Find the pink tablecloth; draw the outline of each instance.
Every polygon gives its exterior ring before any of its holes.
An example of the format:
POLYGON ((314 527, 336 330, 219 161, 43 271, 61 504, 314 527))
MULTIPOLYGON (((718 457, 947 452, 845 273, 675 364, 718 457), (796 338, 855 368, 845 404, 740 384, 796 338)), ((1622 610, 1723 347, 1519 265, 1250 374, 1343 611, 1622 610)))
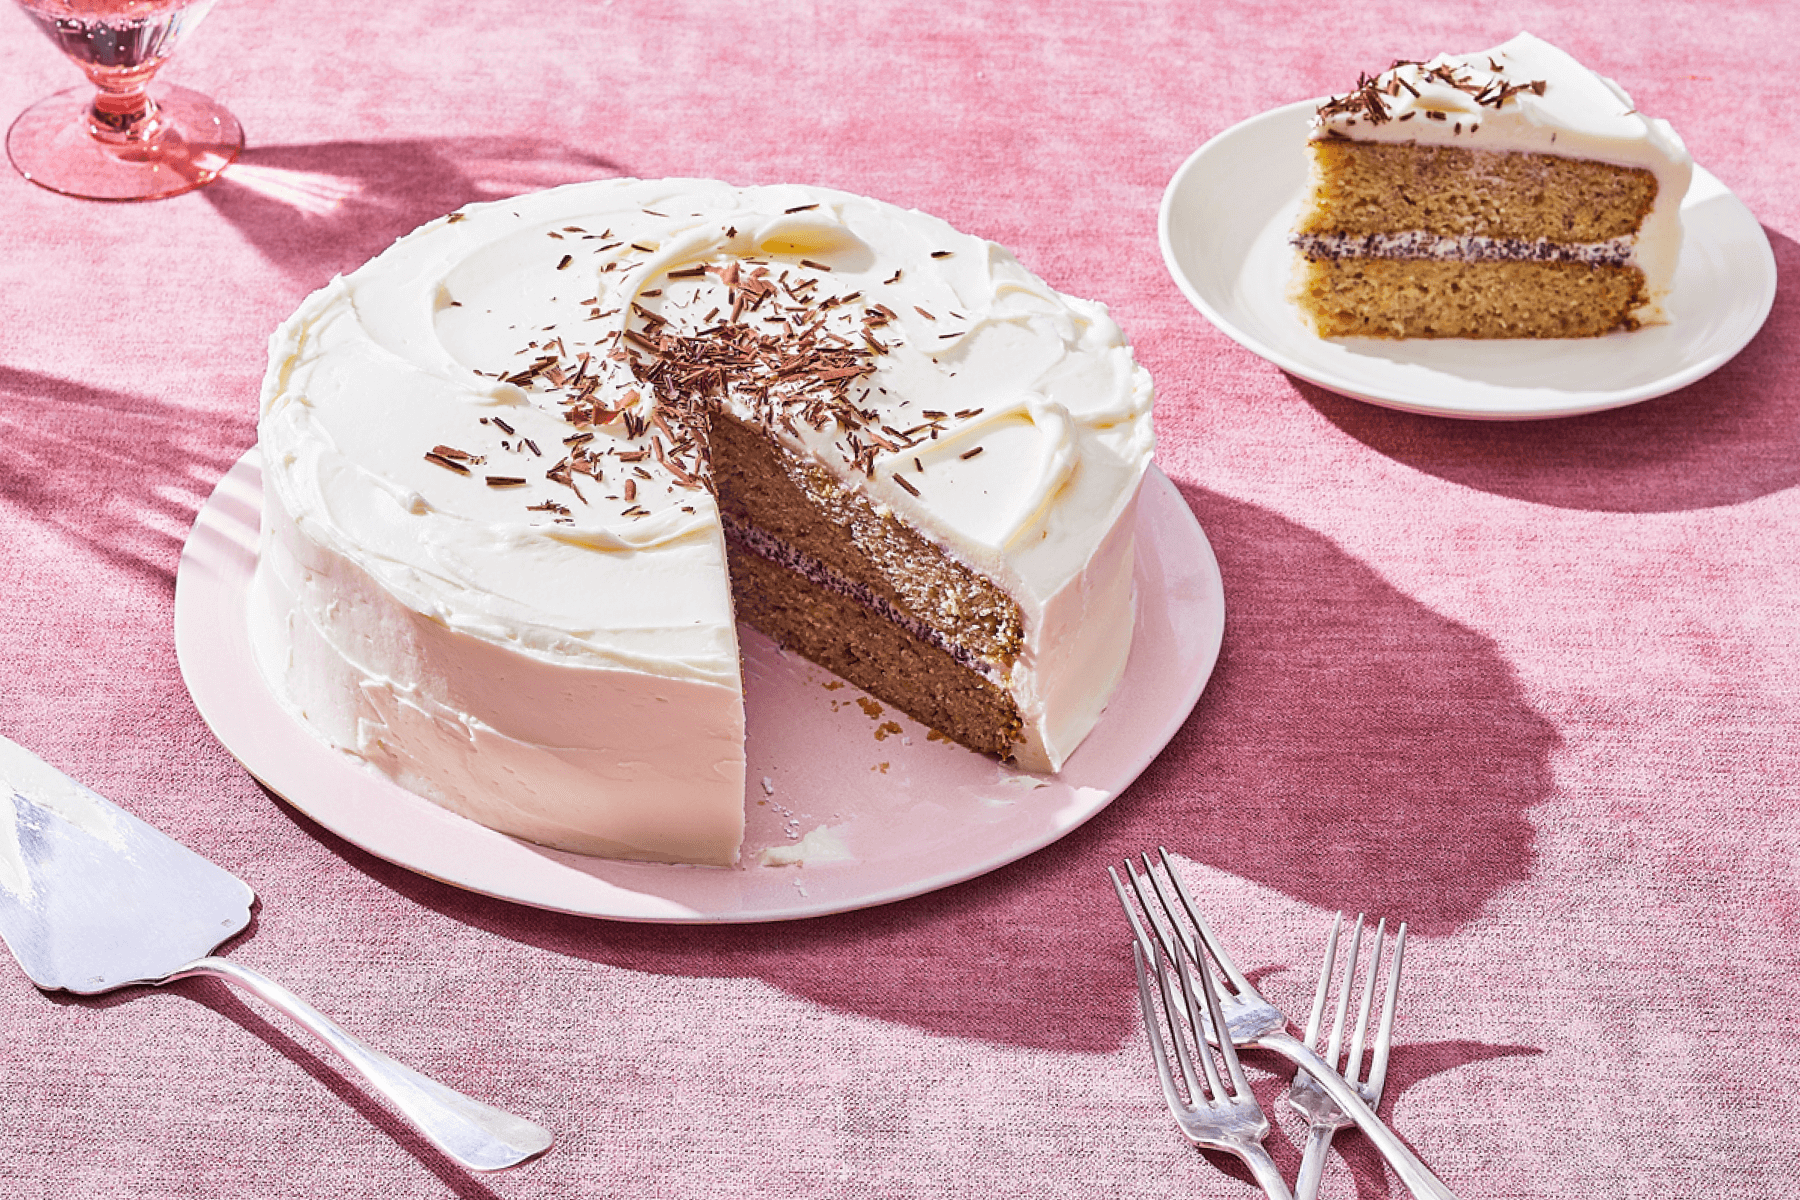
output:
MULTIPOLYGON (((271 972, 398 1058, 560 1131, 550 1155, 499 1177, 466 1175, 354 1088, 282 1019, 210 982, 84 1001, 40 992, 0 967, 0 1185, 5 1196, 1250 1196, 1247 1175, 1182 1143, 1156 1096, 1106 865, 1161 841, 1179 854, 1217 924, 1280 1002, 1303 1011, 1319 936, 1339 906, 1409 919, 1415 932, 1390 1093, 1392 1122, 1463 1196, 1777 1195, 1790 1185, 1800 1058, 1800 750, 1800 313, 1784 285, 1767 328, 1734 363, 1683 392, 1609 414, 1512 426, 1407 416, 1329 395, 1244 352, 1189 308, 1159 261, 1154 224, 1162 187, 1192 149, 1244 117, 1344 85, 1393 59, 1495 44, 1525 26, 1624 82, 1763 221, 1783 272, 1799 269, 1800 188, 1782 49, 1800 40, 1793 5, 1527 3, 1495 18, 1375 0, 1351 5, 618 3, 478 5, 237 0, 220 6, 167 73, 230 104, 252 141, 240 167, 210 190, 146 207, 64 200, 0 171, 0 732, 26 743, 246 878, 264 906, 231 958, 271 972), (823 183, 926 209, 1006 244, 1055 285, 1109 303, 1158 381, 1158 455, 1217 547, 1230 611, 1223 658, 1194 715, 1135 787, 1060 844, 977 881, 878 910, 764 928, 654 928, 559 916, 468 895, 374 860, 260 791, 201 723, 177 674, 170 621, 178 549, 209 487, 251 442, 266 335, 308 292, 418 223, 471 199, 615 173, 823 183)), ((5 23, 0 115, 76 78, 16 12, 5 23)), ((1346 1135, 1326 1181, 1332 1195, 1396 1194, 1364 1143, 1346 1135)), ((1275 1062, 1252 1060, 1284 1172, 1299 1160, 1275 1062)))

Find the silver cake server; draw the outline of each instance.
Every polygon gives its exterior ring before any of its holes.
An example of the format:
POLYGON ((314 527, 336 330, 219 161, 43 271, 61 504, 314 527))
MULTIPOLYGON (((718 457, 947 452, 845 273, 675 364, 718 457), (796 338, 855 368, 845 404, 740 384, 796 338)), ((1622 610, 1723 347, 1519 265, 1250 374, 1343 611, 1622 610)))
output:
POLYGON ((248 925, 254 893, 244 882, 0 736, 0 934, 27 975, 42 989, 94 994, 133 984, 160 984, 192 976, 213 976, 246 988, 322 1039, 439 1149, 471 1170, 492 1171, 516 1165, 549 1148, 554 1135, 535 1124, 470 1098, 362 1045, 323 1015, 272 979, 209 953, 248 925))

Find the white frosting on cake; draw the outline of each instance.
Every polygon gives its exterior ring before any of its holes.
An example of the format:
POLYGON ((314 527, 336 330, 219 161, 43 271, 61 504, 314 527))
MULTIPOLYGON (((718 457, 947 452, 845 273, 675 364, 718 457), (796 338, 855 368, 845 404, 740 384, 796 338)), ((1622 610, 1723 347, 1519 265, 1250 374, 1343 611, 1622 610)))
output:
MULTIPOLYGON (((1056 293, 1001 248, 925 215, 844 193, 794 186, 738 189, 718 182, 609 180, 478 205, 419 229, 362 268, 315 293, 273 337, 259 433, 265 464, 264 535, 252 606, 261 666, 277 694, 319 734, 416 790, 493 828, 584 853, 725 864, 735 860, 744 804, 743 719, 737 648, 718 509, 678 423, 658 422, 654 393, 618 355, 660 331, 689 337, 730 320, 736 276, 760 273, 776 294, 741 322, 782 338, 775 303, 787 302, 869 370, 832 384, 862 415, 801 419, 795 394, 778 439, 1006 590, 1022 611, 1025 642, 1007 681, 1026 723, 1021 765, 1055 771, 1093 725, 1124 668, 1133 621, 1131 511, 1151 453, 1150 383, 1103 306, 1056 293), (589 454, 600 478, 569 469, 569 454, 589 454), (602 408, 602 424, 571 420, 585 402, 602 408)), ((735 387, 724 401, 743 416, 770 402, 735 387)), ((807 386, 782 377, 764 391, 807 386)))
POLYGON ((1346 107, 1314 117, 1312 137, 1341 136, 1364 141, 1449 145, 1496 152, 1542 153, 1650 170, 1658 180, 1657 197, 1634 242, 1632 262, 1644 272, 1649 303, 1632 315, 1642 323, 1667 321, 1663 305, 1678 261, 1681 242, 1679 211, 1692 174, 1692 161, 1682 141, 1666 121, 1641 115, 1624 89, 1539 38, 1524 32, 1495 49, 1466 55, 1443 54, 1425 63, 1403 63, 1374 78, 1385 119, 1372 120, 1368 111, 1346 107))

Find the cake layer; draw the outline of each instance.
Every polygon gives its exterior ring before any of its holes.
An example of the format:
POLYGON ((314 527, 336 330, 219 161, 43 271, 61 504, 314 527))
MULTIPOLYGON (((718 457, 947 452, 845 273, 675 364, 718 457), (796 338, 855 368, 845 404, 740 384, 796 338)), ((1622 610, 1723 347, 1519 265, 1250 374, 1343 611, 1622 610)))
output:
POLYGON ((1315 159, 1315 194, 1295 232, 1301 235, 1364 235, 1414 231, 1445 237, 1474 237, 1567 243, 1601 243, 1634 235, 1654 205, 1659 184, 1651 171, 1537 153, 1511 153, 1455 147, 1323 139, 1310 143, 1315 159))
POLYGON ((1346 258, 1303 260, 1298 286, 1302 303, 1321 336, 1360 336, 1392 338, 1558 338, 1595 336, 1630 326, 1642 294, 1643 279, 1636 267, 1550 262, 1448 262, 1427 260, 1346 258))

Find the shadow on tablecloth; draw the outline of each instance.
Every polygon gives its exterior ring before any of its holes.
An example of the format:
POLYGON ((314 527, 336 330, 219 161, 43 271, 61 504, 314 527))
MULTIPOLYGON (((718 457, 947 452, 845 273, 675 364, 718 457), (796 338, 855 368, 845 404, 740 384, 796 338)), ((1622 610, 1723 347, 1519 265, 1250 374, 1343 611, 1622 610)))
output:
POLYGON ((251 413, 223 415, 202 404, 108 389, 21 368, 0 366, 0 497, 35 521, 38 528, 22 527, 13 536, 71 538, 102 560, 172 590, 181 546, 199 510, 217 480, 254 436, 251 413))
POLYGON ((1644 403, 1585 416, 1538 421, 1485 422, 1411 414, 1354 401, 1288 376, 1295 392, 1341 430, 1381 454, 1426 473, 1485 492, 1561 508, 1609 512, 1672 512, 1744 503, 1800 484, 1800 302, 1795 299, 1795 280, 1800 278, 1800 242, 1766 229, 1777 263, 1778 289, 1768 322, 1737 358, 1689 387, 1644 403))
MULTIPOLYGON (((0 366, 0 495, 35 519, 48 536, 73 537, 105 561, 172 588, 181 543, 216 480, 254 439, 254 413, 249 407, 225 415, 184 398, 107 389, 38 371, 0 366)), ((352 269, 419 224, 471 202, 619 172, 610 160, 560 145, 518 138, 329 143, 253 147, 203 196, 285 275, 311 287, 352 269)))
POLYGON ((472 202, 493 200, 567 183, 616 176, 622 171, 613 160, 556 143, 520 138, 489 138, 335 142, 251 147, 203 193, 220 215, 240 229, 259 252, 290 277, 315 286, 354 269, 415 227, 472 202))

